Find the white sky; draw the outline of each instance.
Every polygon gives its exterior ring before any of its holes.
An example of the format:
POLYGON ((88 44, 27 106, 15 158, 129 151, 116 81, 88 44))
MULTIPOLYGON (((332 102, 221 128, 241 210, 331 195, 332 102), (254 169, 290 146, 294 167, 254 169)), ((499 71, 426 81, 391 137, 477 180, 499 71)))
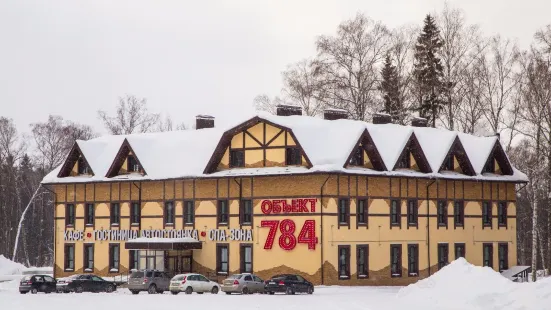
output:
MULTIPOLYGON (((20 131, 28 132, 30 123, 47 120, 48 114, 60 115, 67 119, 91 125, 100 133, 105 132, 97 117, 97 110, 114 111, 119 96, 130 94, 147 98, 150 110, 172 117, 173 121, 191 124, 196 114, 209 114, 217 117, 216 125, 225 124, 252 111, 252 99, 259 94, 277 95, 281 87, 281 73, 287 65, 315 54, 314 42, 318 35, 334 33, 339 23, 360 11, 392 28, 407 23, 421 24, 426 13, 442 10, 443 0, 349 0, 321 1, 283 0, 167 1, 109 0, 105 1, 3 0, 0 4, 0 115, 14 119, 20 131)), ((515 39, 524 47, 529 45, 535 32, 551 21, 551 0, 454 0, 451 4, 464 10, 469 23, 479 23, 485 35, 498 34, 515 39)))

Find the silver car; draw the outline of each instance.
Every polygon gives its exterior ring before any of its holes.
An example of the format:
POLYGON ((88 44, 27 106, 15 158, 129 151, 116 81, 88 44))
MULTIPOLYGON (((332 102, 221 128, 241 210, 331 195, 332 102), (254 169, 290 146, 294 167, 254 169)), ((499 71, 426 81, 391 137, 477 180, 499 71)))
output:
POLYGON ((170 276, 163 272, 155 270, 142 270, 138 271, 133 271, 128 281, 128 288, 133 294, 137 294, 141 291, 146 291, 150 294, 162 293, 169 290, 170 276))
POLYGON ((248 294, 259 293, 263 294, 265 292, 264 289, 265 284, 263 280, 254 274, 246 273, 236 274, 232 275, 223 281, 223 283, 221 287, 222 291, 229 295, 229 294, 234 293, 248 294))

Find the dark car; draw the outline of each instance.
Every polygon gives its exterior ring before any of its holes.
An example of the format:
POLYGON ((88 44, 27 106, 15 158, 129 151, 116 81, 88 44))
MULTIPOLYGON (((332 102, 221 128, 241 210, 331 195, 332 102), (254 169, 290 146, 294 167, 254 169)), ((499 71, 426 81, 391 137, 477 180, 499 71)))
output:
POLYGON ((53 277, 46 275, 28 275, 23 278, 20 282, 19 289, 20 294, 25 294, 31 291, 31 294, 35 294, 39 292, 50 293, 56 291, 56 281, 53 277))
POLYGON ((128 288, 133 294, 137 294, 141 291, 147 291, 149 294, 162 293, 169 290, 169 286, 171 278, 167 273, 156 270, 141 270, 139 271, 133 271, 128 281, 128 288))
POLYGON ((81 293, 84 292, 106 292, 110 293, 116 290, 116 284, 113 282, 107 281, 98 276, 91 274, 83 274, 79 275, 74 275, 67 278, 58 279, 57 284, 57 291, 66 293, 71 292, 81 293))
POLYGON ((305 279, 299 275, 287 274, 281 274, 273 277, 265 282, 265 291, 271 295, 278 293, 284 293, 288 295, 292 295, 296 293, 302 293, 313 294, 314 290, 313 284, 305 279))

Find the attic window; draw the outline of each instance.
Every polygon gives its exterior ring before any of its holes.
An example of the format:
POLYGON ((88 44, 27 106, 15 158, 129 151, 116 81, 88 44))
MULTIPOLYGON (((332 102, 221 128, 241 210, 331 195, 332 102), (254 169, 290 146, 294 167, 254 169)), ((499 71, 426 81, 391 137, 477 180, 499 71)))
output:
POLYGON ((349 164, 353 166, 363 166, 364 159, 363 156, 363 150, 361 147, 357 147, 359 148, 356 148, 350 160, 349 164))
POLYGON ((286 151, 286 164, 289 165, 301 165, 302 161, 301 157, 301 152, 299 148, 292 147, 294 148, 287 148, 286 151))
POLYGON ((495 173, 495 166, 494 159, 492 158, 490 158, 486 164, 484 168, 484 172, 489 173, 495 173))
POLYGON ((78 174, 81 175, 85 175, 89 174, 89 169, 87 164, 83 157, 79 157, 77 164, 78 174))
POLYGON ((397 168, 408 169, 411 167, 411 153, 409 150, 404 153, 404 155, 399 160, 397 164, 397 168))
POLYGON ((244 150, 231 150, 230 155, 230 166, 233 167, 243 167, 245 166, 244 155, 244 150))
POLYGON ((443 165, 443 169, 441 170, 452 171, 455 169, 454 166, 454 157, 452 156, 448 156, 445 161, 443 165))
POLYGON ((127 159, 127 170, 129 173, 134 172, 140 172, 141 168, 134 155, 129 155, 127 159))

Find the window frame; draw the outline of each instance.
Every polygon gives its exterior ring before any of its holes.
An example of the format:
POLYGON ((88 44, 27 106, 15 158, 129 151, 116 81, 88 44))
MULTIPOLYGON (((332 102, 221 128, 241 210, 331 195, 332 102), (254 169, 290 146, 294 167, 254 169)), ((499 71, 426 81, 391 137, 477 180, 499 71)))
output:
POLYGON ((75 214, 76 210, 75 208, 75 204, 69 203, 71 204, 65 204, 65 226, 68 227, 75 227, 76 223, 76 218, 75 214), (72 212, 68 211, 71 210, 72 212))
POLYGON ((447 171, 454 171, 455 169, 455 163, 453 154, 450 154, 450 156, 447 156, 443 164, 442 170, 447 171))
POLYGON ((408 199, 407 202, 407 227, 417 227, 418 229, 418 200, 416 199, 408 199), (409 212, 413 210, 413 213, 409 212), (413 204, 413 207, 410 206, 413 204), (409 209, 412 208, 411 210, 409 209), (409 221, 412 220, 414 221, 409 221))
POLYGON ((140 173, 141 171, 141 166, 138 161, 136 156, 133 154, 127 156, 127 172, 130 173, 140 173))
POLYGON ((396 168, 399 169, 411 169, 411 159, 412 155, 411 150, 408 149, 402 157, 398 160, 396 168))
POLYGON ((505 270, 509 269, 509 258, 508 260, 509 248, 508 243, 502 242, 504 243, 498 243, 498 272, 500 272, 500 273, 505 270), (502 264, 501 263, 502 261, 501 257, 503 253, 502 250, 505 249, 504 252, 504 267, 506 268, 502 268, 502 264))
POLYGON ((357 266, 356 270, 357 278, 360 279, 365 279, 369 278, 369 245, 367 244, 358 244, 356 247, 356 260, 357 266), (361 268, 360 251, 364 250, 364 257, 363 264, 364 270, 360 273, 361 268))
POLYGON ((466 258, 466 244, 464 243, 454 243, 454 255, 455 259, 457 259, 461 257, 466 258), (462 248, 462 250, 463 256, 458 256, 458 248, 462 248))
POLYGON ((301 149, 297 146, 287 146, 285 149, 285 160, 286 166, 298 166, 302 165, 302 153, 301 149))
POLYGON ((109 268, 108 272, 111 273, 118 273, 120 269, 120 244, 118 243, 110 243, 109 246, 109 268), (117 254, 116 259, 115 258, 115 253, 117 254), (116 264, 116 268, 115 269, 115 264, 116 264), (116 248, 116 253, 115 251, 116 248))
POLYGON ((243 273, 253 273, 253 260, 254 262, 253 253, 253 244, 246 243, 248 244, 242 243, 244 244, 240 244, 240 272, 243 273), (244 252, 248 249, 250 249, 250 253, 251 253, 250 257, 251 261, 247 262, 245 261, 246 257, 246 252, 244 252), (248 271, 247 272, 246 265, 250 265, 250 271, 248 271))
POLYGON ((455 200, 454 203, 454 228, 460 227, 464 228, 465 224, 465 216, 464 211, 465 207, 464 202, 463 200, 455 200), (458 221, 458 216, 459 218, 462 221, 458 221))
POLYGON ((230 168, 241 168, 245 167, 245 149, 230 149, 229 157, 229 164, 230 168))
POLYGON ((163 218, 165 227, 166 226, 174 226, 175 224, 175 202, 171 200, 164 202, 163 218), (171 208, 169 211, 169 206, 171 206, 171 208))
POLYGON ((85 210, 84 219, 85 226, 94 226, 95 220, 95 205, 92 203, 85 203, 84 206, 85 210), (90 211, 91 208, 91 213, 90 211))
POLYGON ((351 156, 349 161, 349 165, 353 166, 362 167, 364 164, 364 159, 365 161, 364 154, 364 150, 361 146, 357 146, 354 150, 351 156))
POLYGON ((110 205, 110 226, 120 226, 120 203, 116 202, 112 202, 110 205), (114 210, 115 209, 118 211, 114 212, 114 210))
POLYGON ((230 254, 229 249, 229 244, 227 243, 219 243, 217 244, 216 245, 216 273, 219 275, 229 275, 230 254), (226 262, 222 261, 221 253, 222 255, 222 249, 226 249, 226 253, 227 255, 226 262), (225 263, 226 265, 226 271, 222 270, 222 264, 225 263))
POLYGON ((89 173, 89 168, 83 156, 80 156, 77 160, 77 174, 80 175, 88 175, 89 173))
POLYGON ((437 255, 438 269, 439 270, 443 268, 449 264, 449 244, 447 243, 438 243, 437 251, 437 255), (445 250, 445 261, 442 261, 441 259, 443 250, 445 250))
POLYGON ((221 199, 217 201, 217 226, 229 226, 230 217, 229 210, 229 201, 226 199, 221 199), (225 206, 225 212, 222 212, 222 206, 225 206), (225 219, 225 221, 221 220, 225 219))
POLYGON ((95 251, 94 247, 94 243, 84 243, 83 246, 83 272, 93 272, 94 270, 94 255, 95 255, 94 251, 95 251), (91 249, 92 255, 91 254, 91 258, 87 249, 91 249), (91 263, 91 268, 89 265, 90 261, 91 263), (86 271, 88 270, 86 269, 92 269, 90 270, 86 271))
POLYGON ((240 213, 239 217, 240 221, 240 225, 248 226, 252 225, 253 219, 253 204, 251 199, 241 199, 240 202, 240 213), (247 204, 248 204, 250 208, 248 213, 247 210, 247 204), (247 218, 248 216, 248 220, 247 222, 247 218))
POLYGON ((338 279, 341 280, 349 280, 350 278, 350 249, 350 245, 338 245, 338 253, 337 257, 338 267, 338 279), (343 271, 343 264, 341 264, 341 251, 345 251, 344 275, 341 275, 341 271, 343 271))
POLYGON ((185 200, 184 203, 183 225, 193 226, 195 223, 195 204, 193 200, 185 200), (189 213, 188 210, 192 210, 189 213))
POLYGON ((64 271, 75 271, 75 244, 73 243, 66 243, 64 246, 64 271), (72 257, 70 257, 69 253, 72 253, 72 257), (71 249, 71 251, 68 250, 71 249), (71 265, 72 262, 72 267, 71 265))
POLYGON ((483 267, 489 267, 493 269, 493 243, 484 243, 482 244, 483 248, 482 250, 483 258, 483 267), (486 259, 485 254, 486 256, 486 248, 489 248, 489 254, 490 256, 488 262, 490 263, 487 265, 485 265, 486 259))
POLYGON ((408 277, 419 277, 419 248, 418 244, 409 244, 407 245, 408 251, 408 277), (411 258, 412 260, 412 249, 414 249, 414 261, 412 265, 412 263, 411 258), (412 272, 412 268, 409 267, 414 266, 413 271, 415 272, 412 272))
POLYGON ((337 219, 338 223, 338 227, 345 226, 349 226, 350 224, 350 199, 347 197, 339 197, 338 202, 337 219), (342 202, 346 203, 344 204, 344 210, 342 210, 342 202), (345 220, 341 221, 341 216, 345 220))
POLYGON ((437 227, 448 227, 448 209, 449 205, 447 200, 438 200, 437 203, 437 227), (442 219, 443 221, 440 220, 442 219))
POLYGON ((141 250, 129 250, 129 262, 128 267, 129 265, 129 271, 134 270, 139 270, 139 264, 140 258, 139 251, 141 250))
POLYGON ((402 263, 402 244, 390 244, 390 270, 391 278, 402 277, 402 270, 403 266, 402 263), (394 250, 397 250, 397 261, 395 264, 394 260, 394 250), (393 272, 394 266, 395 265, 396 265, 397 272, 393 272))
POLYGON ((482 228, 483 228, 487 227, 492 228, 492 202, 490 201, 482 201, 482 228))
POLYGON ((498 204, 498 227, 504 227, 506 228, 508 224, 508 213, 507 211, 508 207, 508 203, 505 201, 499 201, 498 204))
POLYGON ((356 201, 356 218, 357 226, 364 226, 368 227, 368 222, 369 218, 368 213, 368 199, 366 198, 357 198, 356 201), (360 217, 364 217, 362 221, 360 221, 360 217))
POLYGON ((139 202, 133 201, 134 202, 130 202, 130 224, 134 226, 139 226, 141 222, 141 207, 139 202), (137 206, 137 214, 136 211, 134 208, 136 206, 137 206), (137 218, 137 221, 133 221, 136 220, 137 218))
POLYGON ((390 218, 390 227, 401 227, 401 200, 399 199, 390 199, 390 210, 389 214, 390 218), (394 214, 393 209, 393 202, 396 202, 396 214, 394 214), (395 223, 393 220, 395 216, 397 220, 395 223))

